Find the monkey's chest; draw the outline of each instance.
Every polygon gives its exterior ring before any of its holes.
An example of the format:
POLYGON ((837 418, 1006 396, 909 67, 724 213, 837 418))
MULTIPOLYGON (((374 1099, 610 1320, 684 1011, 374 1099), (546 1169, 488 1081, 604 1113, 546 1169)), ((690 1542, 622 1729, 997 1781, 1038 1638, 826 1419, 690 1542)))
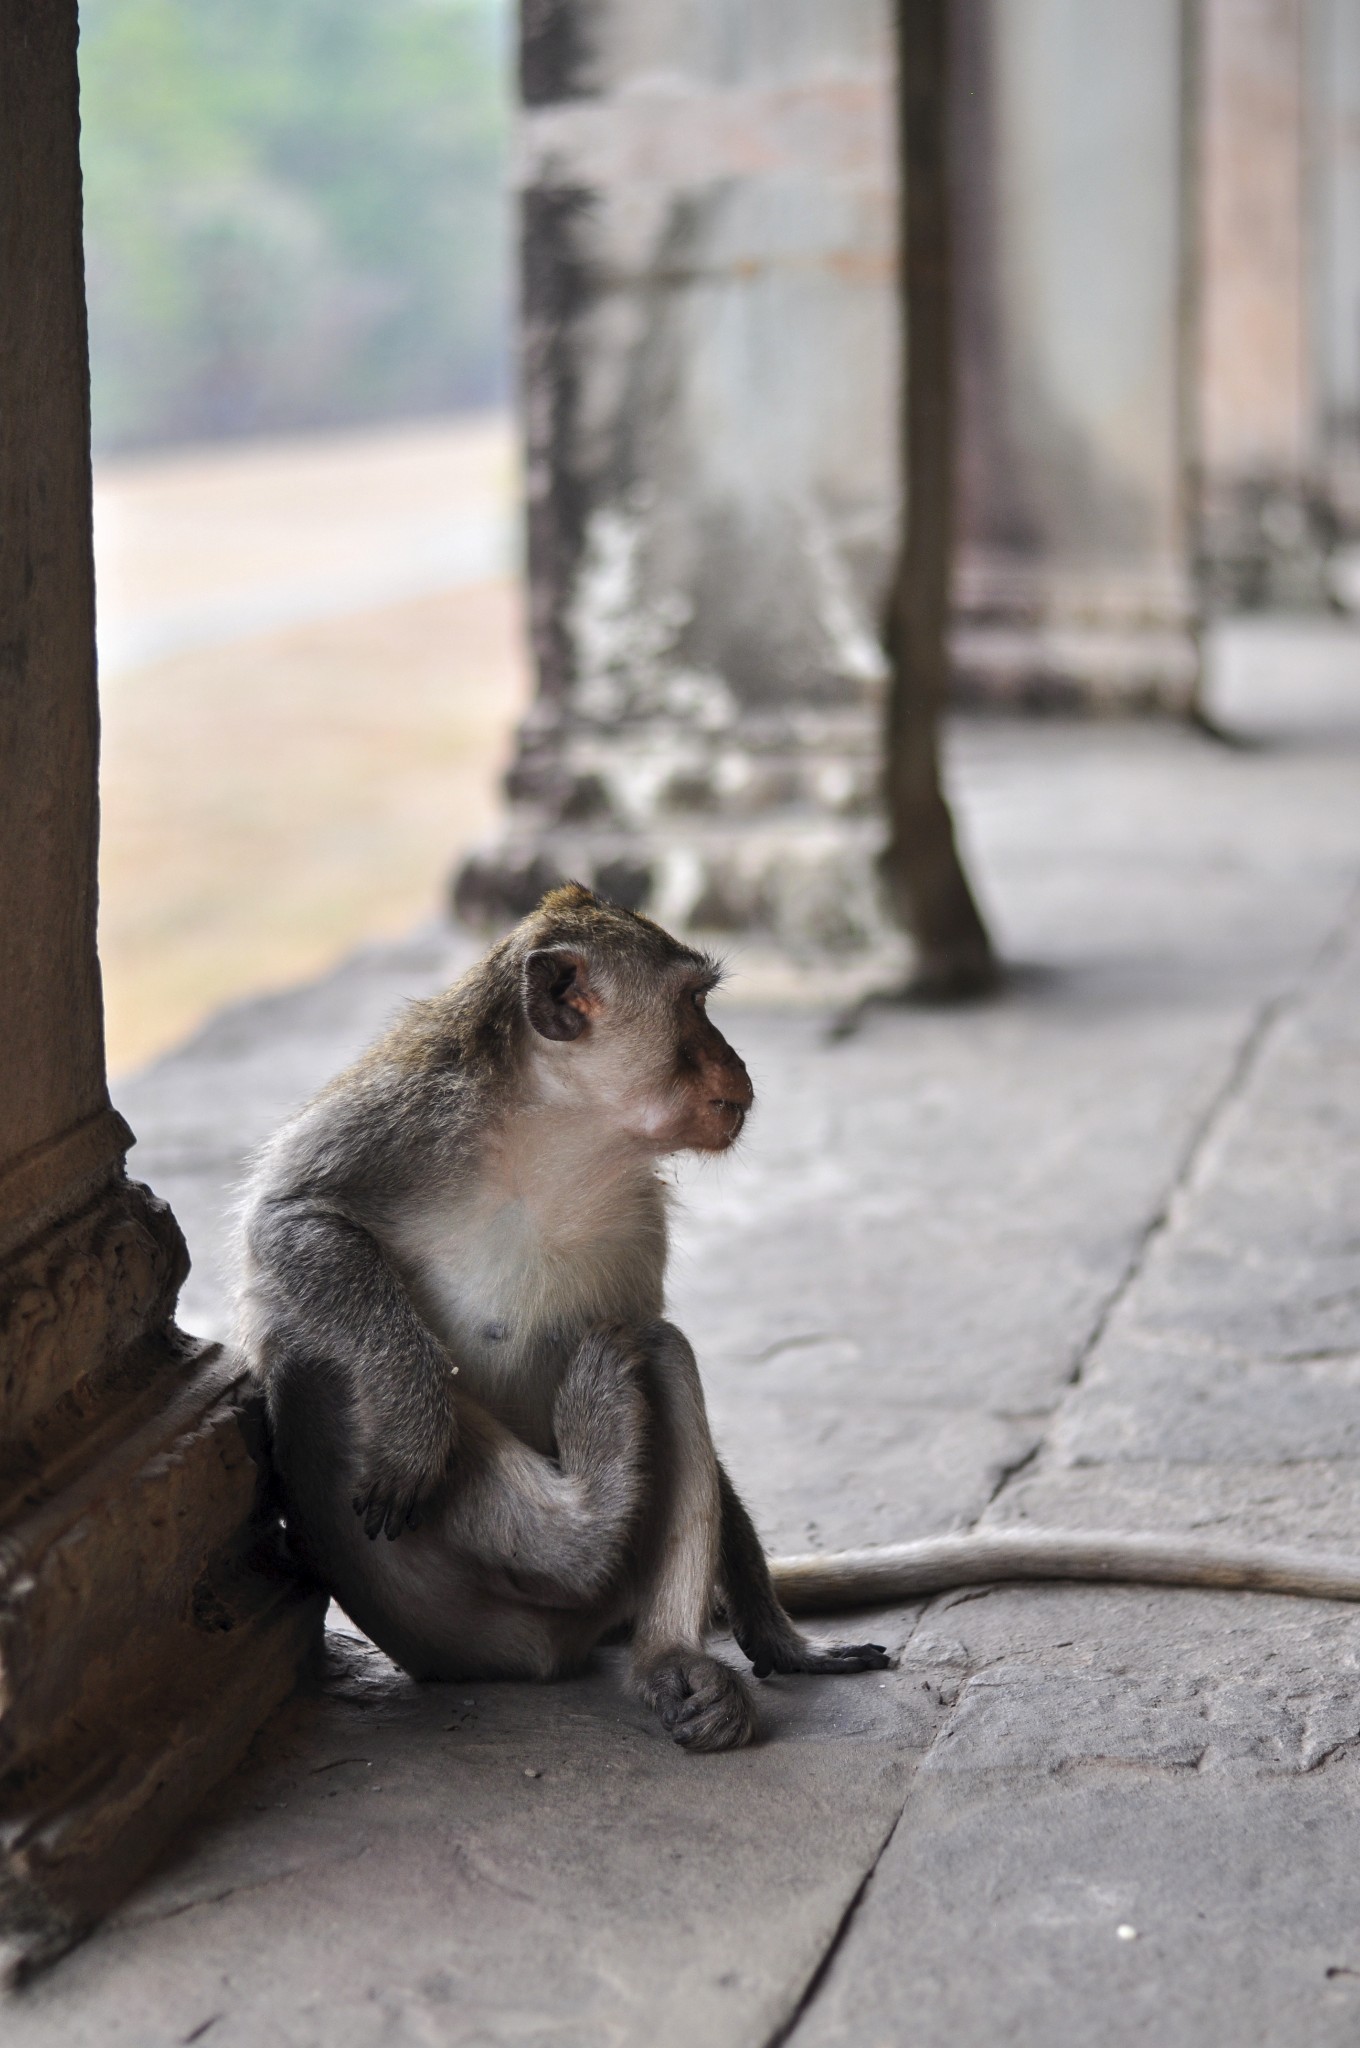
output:
POLYGON ((514 1197, 462 1205, 406 1223, 395 1246, 416 1306, 459 1366, 460 1386, 540 1450, 552 1448, 551 1409, 563 1372, 583 1334, 602 1323, 651 1320, 662 1312, 666 1227, 658 1193, 653 1199, 614 1203, 604 1214, 565 1213, 514 1197))

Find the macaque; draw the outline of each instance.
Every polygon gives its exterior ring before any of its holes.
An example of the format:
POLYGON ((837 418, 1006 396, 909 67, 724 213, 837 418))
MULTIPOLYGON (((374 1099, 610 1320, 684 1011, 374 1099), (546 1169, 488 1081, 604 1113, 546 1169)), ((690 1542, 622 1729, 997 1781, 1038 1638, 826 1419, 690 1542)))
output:
POLYGON ((627 1633, 633 1686, 679 1744, 701 1752, 749 1742, 757 1720, 748 1682, 706 1647, 719 1605, 754 1672, 856 1672, 888 1663, 882 1646, 814 1647, 779 1605, 753 1525, 714 1451, 694 1352, 664 1313, 668 1196, 657 1163, 676 1152, 723 1153, 738 1139, 754 1099, 745 1065, 705 1014, 717 966, 649 921, 570 884, 554 891, 446 994, 412 1005, 395 1028, 280 1131, 261 1158, 246 1199, 240 1338, 266 1393, 290 1539, 300 1560, 377 1644, 416 1678, 551 1678, 579 1670, 603 1637, 627 1633))

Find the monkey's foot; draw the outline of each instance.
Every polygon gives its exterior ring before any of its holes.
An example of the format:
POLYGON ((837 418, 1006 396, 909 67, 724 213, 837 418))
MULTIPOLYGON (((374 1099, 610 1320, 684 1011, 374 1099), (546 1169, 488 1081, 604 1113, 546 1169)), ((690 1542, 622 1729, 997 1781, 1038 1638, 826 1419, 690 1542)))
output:
POLYGON ((697 1752, 713 1752, 744 1746, 757 1734, 758 1724, 753 1702, 743 1678, 719 1661, 703 1653, 682 1652, 650 1666, 641 1679, 639 1689, 644 1703, 651 1707, 678 1745, 697 1752))
POLYGON ((759 1679, 774 1674, 840 1675, 859 1671, 891 1668, 892 1659, 885 1647, 877 1644, 843 1645, 816 1645, 797 1635, 787 1639, 756 1645, 741 1644, 751 1659, 754 1675, 759 1679))

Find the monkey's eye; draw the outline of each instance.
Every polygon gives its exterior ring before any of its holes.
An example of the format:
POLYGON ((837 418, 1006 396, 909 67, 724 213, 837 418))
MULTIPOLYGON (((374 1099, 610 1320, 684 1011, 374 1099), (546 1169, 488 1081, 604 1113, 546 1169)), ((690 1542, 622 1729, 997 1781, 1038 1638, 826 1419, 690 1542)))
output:
POLYGON ((697 1010, 705 1011, 708 990, 699 987, 691 992, 691 999, 697 1010))

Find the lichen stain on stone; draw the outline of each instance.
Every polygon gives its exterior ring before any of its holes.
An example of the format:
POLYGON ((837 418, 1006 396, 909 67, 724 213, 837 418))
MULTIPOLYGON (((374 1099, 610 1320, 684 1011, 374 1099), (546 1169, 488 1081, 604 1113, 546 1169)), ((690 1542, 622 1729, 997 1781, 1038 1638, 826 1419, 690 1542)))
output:
POLYGON ((631 717, 666 717, 707 732, 723 731, 735 721, 737 706, 720 676, 688 666, 677 657, 681 636, 693 617, 693 601, 678 589, 650 595, 644 590, 643 565, 650 494, 634 492, 628 505, 603 505, 590 514, 581 560, 567 610, 577 669, 575 709, 582 717, 609 727, 631 717))
POLYGON ((808 497, 799 508, 802 544, 809 570, 817 620, 824 632, 832 671, 848 679, 868 684, 882 684, 887 680, 887 662, 882 644, 864 616, 864 606, 855 589, 842 548, 838 545, 825 512, 815 498, 808 497))

